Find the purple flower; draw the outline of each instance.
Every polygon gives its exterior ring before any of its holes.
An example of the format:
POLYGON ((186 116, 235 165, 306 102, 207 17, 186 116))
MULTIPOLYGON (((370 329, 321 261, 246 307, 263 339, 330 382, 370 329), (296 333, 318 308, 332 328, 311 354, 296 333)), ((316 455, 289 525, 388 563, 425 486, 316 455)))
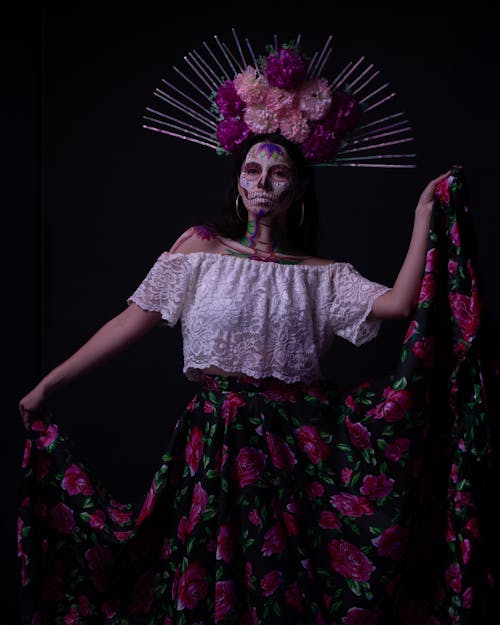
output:
POLYGON ((229 152, 232 152, 238 144, 242 142, 250 134, 250 130, 247 125, 243 120, 232 118, 224 119, 218 124, 217 131, 217 138, 223 149, 229 152))
POLYGON ((341 136, 351 132, 358 124, 361 116, 361 112, 357 100, 342 90, 333 91, 330 111, 323 120, 328 124, 332 123, 332 127, 337 136, 341 136))
POLYGON ((287 90, 295 88, 306 79, 307 71, 306 64, 301 55, 293 49, 287 48, 283 48, 277 53, 272 53, 268 56, 266 65, 265 72, 269 85, 287 90))
POLYGON ((312 123, 312 131, 307 140, 302 143, 302 151, 306 158, 313 162, 321 162, 333 159, 339 147, 339 142, 335 137, 332 129, 322 122, 312 123))
POLYGON ((224 118, 233 117, 241 116, 245 107, 244 103, 238 95, 234 86, 233 82, 229 80, 219 87, 215 100, 218 108, 224 118))

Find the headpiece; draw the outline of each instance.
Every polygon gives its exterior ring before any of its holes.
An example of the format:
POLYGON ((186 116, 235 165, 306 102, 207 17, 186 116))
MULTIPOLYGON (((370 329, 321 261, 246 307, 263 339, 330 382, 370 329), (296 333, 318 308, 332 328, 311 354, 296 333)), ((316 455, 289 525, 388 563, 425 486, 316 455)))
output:
POLYGON ((350 62, 330 80, 321 75, 332 51, 332 36, 328 37, 323 47, 309 57, 302 51, 300 34, 293 41, 279 45, 275 34, 274 44, 266 47, 266 54, 256 57, 249 40, 245 38, 246 52, 233 28, 235 51, 215 35, 212 48, 204 41, 204 55, 194 50, 184 57, 188 71, 172 68, 183 80, 176 84, 165 79, 153 94, 169 106, 167 112, 147 107, 144 128, 212 148, 219 154, 230 154, 249 136, 279 132, 290 141, 299 145, 308 162, 313 165, 414 168, 412 153, 393 153, 393 146, 412 141, 411 128, 403 112, 382 112, 382 107, 393 99, 395 92, 388 92, 389 82, 379 84, 380 76, 373 64, 365 65, 365 56, 350 62))

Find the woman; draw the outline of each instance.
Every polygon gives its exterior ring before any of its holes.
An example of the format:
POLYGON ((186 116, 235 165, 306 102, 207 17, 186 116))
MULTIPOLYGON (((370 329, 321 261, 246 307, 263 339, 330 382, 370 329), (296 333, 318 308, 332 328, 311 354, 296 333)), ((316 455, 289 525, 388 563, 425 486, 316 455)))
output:
POLYGON ((380 411, 381 395, 364 386, 344 392, 322 377, 318 362, 337 334, 358 345, 375 337, 381 319, 407 317, 415 308, 424 271, 434 193, 450 171, 429 182, 419 198, 409 250, 392 289, 365 279, 351 265, 313 256, 314 192, 310 171, 296 146, 279 135, 254 137, 243 143, 236 159, 231 214, 220 228, 192 227, 181 235, 169 252, 163 254, 128 301, 129 306, 100 329, 87 343, 42 379, 18 404, 29 435, 24 464, 30 488, 21 505, 20 531, 24 622, 54 623, 58 617, 69 623, 218 623, 406 623, 416 608, 404 595, 404 571, 415 555, 407 547, 412 526, 412 477, 421 421, 411 407, 393 399, 380 411), (160 323, 174 324, 182 318, 186 376, 200 382, 200 389, 176 424, 174 433, 140 511, 116 501, 73 453, 56 425, 44 416, 45 403, 56 391, 120 352, 160 323))

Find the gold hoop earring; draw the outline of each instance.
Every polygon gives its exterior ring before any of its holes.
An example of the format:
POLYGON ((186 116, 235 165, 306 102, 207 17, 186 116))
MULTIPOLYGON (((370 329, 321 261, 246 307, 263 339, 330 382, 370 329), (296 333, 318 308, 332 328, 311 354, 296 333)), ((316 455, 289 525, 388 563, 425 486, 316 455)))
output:
POLYGON ((240 195, 238 194, 236 198, 235 206, 236 208, 236 212, 238 219, 242 222, 245 220, 243 219, 242 219, 239 213, 239 203, 240 195))
POLYGON ((301 227, 303 223, 304 219, 304 202, 302 199, 301 204, 301 216, 300 223, 299 221, 298 227, 301 227))

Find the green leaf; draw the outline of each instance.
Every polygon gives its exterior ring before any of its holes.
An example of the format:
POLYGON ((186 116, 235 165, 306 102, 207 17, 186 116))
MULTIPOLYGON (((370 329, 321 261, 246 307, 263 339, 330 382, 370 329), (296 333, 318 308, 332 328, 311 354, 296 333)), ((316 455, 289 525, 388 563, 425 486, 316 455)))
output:
POLYGON ((359 582, 356 581, 352 579, 347 579, 346 581, 348 586, 353 593, 358 596, 362 595, 361 594, 361 590, 359 582))
POLYGON ((400 390, 406 388, 407 384, 407 378, 403 376, 398 380, 393 383, 392 388, 395 390, 400 390))
POLYGON ((339 443, 335 446, 340 450, 344 452, 349 453, 352 451, 352 447, 344 443, 339 443))

